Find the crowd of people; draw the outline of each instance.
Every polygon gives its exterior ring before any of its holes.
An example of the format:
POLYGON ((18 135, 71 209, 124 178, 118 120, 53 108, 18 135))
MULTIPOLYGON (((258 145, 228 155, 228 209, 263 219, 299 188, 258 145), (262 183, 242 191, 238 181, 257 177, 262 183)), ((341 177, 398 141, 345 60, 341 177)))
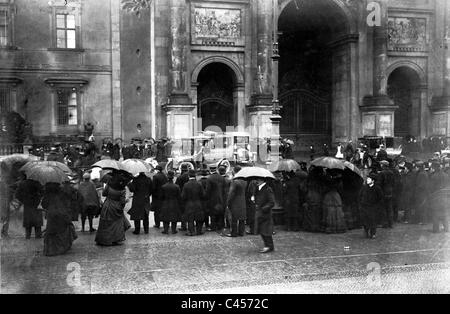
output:
MULTIPOLYGON (((23 226, 28 240, 34 227, 36 238, 44 237, 44 254, 52 256, 65 253, 77 237, 73 223, 81 218, 81 231, 85 233, 85 224, 88 219, 90 233, 96 233, 95 242, 99 245, 117 245, 126 240, 125 232, 132 227, 129 220, 134 222, 134 235, 141 234, 141 224, 146 235, 150 232, 149 215, 153 211, 155 228, 162 228, 162 234, 175 234, 181 230, 188 236, 199 236, 208 231, 217 231, 221 236, 238 237, 247 234, 260 234, 265 246, 259 251, 266 253, 274 250, 272 210, 277 202, 281 203, 283 210, 283 223, 287 231, 338 233, 363 228, 366 238, 375 238, 378 227, 393 228, 396 223, 413 223, 422 224, 433 222, 433 232, 440 232, 440 223, 448 231, 447 206, 450 195, 450 158, 434 159, 427 162, 416 160, 410 162, 401 158, 391 160, 382 148, 375 157, 376 164, 370 166, 360 162, 355 164, 364 174, 364 179, 352 172, 313 166, 307 167, 307 162, 301 162, 299 170, 277 174, 278 180, 266 180, 255 178, 247 180, 233 178, 242 169, 236 165, 229 174, 224 166, 211 173, 205 168, 201 170, 189 170, 184 164, 179 175, 172 171, 164 172, 160 163, 152 176, 142 173, 134 177, 121 171, 113 171, 93 181, 88 170, 79 178, 59 185, 50 183, 43 187, 38 183, 23 176, 15 185, 13 196, 8 193, 11 189, 1 180, 2 202, 11 202, 16 198, 24 207, 23 226), (128 219, 125 214, 125 205, 131 200, 128 219), (99 217, 98 230, 94 229, 93 219, 99 217), (46 230, 42 231, 44 217, 47 221, 46 230), (178 223, 182 227, 177 230, 178 223)), ((351 157, 345 153, 344 158, 351 157)))

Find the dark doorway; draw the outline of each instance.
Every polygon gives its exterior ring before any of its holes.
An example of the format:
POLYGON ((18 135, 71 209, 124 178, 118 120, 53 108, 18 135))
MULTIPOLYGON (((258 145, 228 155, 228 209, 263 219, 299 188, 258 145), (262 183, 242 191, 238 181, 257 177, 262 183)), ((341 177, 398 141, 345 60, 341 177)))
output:
POLYGON ((221 130, 226 131, 227 126, 236 126, 236 116, 234 91, 236 83, 235 76, 232 70, 226 65, 222 63, 212 63, 205 66, 201 71, 198 78, 199 85, 197 90, 198 92, 198 116, 202 118, 202 130, 205 130, 207 127, 214 126, 220 127, 221 130))
POLYGON ((418 87, 420 83, 420 79, 415 70, 405 66, 396 69, 391 73, 388 79, 388 94, 398 108, 395 113, 394 128, 394 135, 397 137, 414 136, 418 136, 419 124, 420 100, 420 96, 418 87))
POLYGON ((283 108, 281 112, 282 120, 280 127, 282 137, 291 137, 302 138, 303 146, 315 144, 314 141, 326 142, 331 143, 331 111, 333 92, 333 59, 334 47, 331 43, 347 32, 346 23, 346 18, 339 7, 331 0, 305 0, 303 1, 291 1, 280 14, 279 21, 279 29, 280 33, 279 44, 280 57, 279 78, 280 103, 283 108))

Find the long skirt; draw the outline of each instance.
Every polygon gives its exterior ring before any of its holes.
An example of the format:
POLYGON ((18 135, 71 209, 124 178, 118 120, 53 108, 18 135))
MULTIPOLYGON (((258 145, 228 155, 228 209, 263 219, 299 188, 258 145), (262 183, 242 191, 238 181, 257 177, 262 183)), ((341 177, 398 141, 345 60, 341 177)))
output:
POLYGON ((98 245, 110 246, 126 240, 125 235, 125 231, 132 227, 126 218, 123 211, 123 207, 119 201, 115 201, 108 199, 104 203, 101 214, 98 228, 95 240, 98 245))
POLYGON ((44 256, 52 256, 61 255, 65 253, 71 249, 73 241, 77 238, 76 232, 73 224, 68 224, 64 231, 65 232, 57 233, 45 233, 44 240, 44 256))
POLYGON ((337 206, 327 206, 326 208, 324 223, 324 231, 327 233, 342 233, 346 232, 347 229, 346 224, 345 217, 341 207, 337 206))

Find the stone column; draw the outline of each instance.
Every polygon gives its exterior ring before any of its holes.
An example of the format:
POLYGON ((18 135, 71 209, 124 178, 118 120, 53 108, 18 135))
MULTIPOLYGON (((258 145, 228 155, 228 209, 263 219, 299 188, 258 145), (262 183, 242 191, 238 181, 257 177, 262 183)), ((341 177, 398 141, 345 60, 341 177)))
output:
POLYGON ((273 32, 272 61, 272 91, 273 95, 272 106, 272 115, 270 118, 272 122, 272 131, 271 142, 272 146, 271 153, 271 158, 272 162, 278 161, 280 157, 279 152, 279 147, 280 127, 280 123, 282 118, 280 115, 280 105, 278 95, 278 65, 280 57, 278 49, 278 0, 273 0, 273 32))
POLYGON ((441 32, 442 36, 442 41, 441 45, 443 62, 442 61, 443 77, 443 83, 442 96, 437 96, 433 97, 432 102, 431 110, 433 115, 438 115, 446 113, 447 117, 447 125, 446 136, 450 138, 450 5, 449 1, 441 0, 437 6, 438 9, 442 9, 443 27, 441 32))
POLYGON ((381 8, 381 26, 373 26, 373 95, 364 97, 361 109, 363 113, 363 126, 362 124, 363 133, 367 126, 366 124, 370 124, 375 126, 376 134, 361 134, 365 135, 394 136, 394 113, 397 108, 392 101, 387 95, 387 57, 388 50, 387 46, 388 42, 388 7, 387 0, 377 0, 381 8), (390 128, 386 127, 386 116, 390 116, 390 128), (386 131, 389 128, 389 132, 386 131))
POLYGON ((178 139, 184 136, 190 136, 194 134, 193 122, 193 118, 196 114, 195 106, 193 106, 188 94, 187 83, 187 57, 189 50, 189 38, 187 22, 188 18, 187 14, 188 10, 188 5, 185 0, 170 0, 170 36, 169 53, 170 57, 169 68, 169 92, 168 103, 162 107, 166 112, 167 124, 167 136, 178 139))
POLYGON ((383 96, 387 95, 387 76, 386 72, 387 66, 387 44, 388 38, 387 25, 388 21, 387 12, 387 0, 378 0, 381 7, 381 26, 374 26, 373 47, 374 52, 373 77, 373 90, 374 96, 383 96))
POLYGON ((111 8, 111 57, 112 75, 111 79, 112 87, 112 134, 113 138, 122 138, 122 107, 121 92, 120 69, 120 0, 111 0, 110 4, 111 8))
POLYGON ((256 10, 256 25, 257 51, 256 62, 257 66, 254 80, 255 84, 253 88, 254 93, 251 99, 251 104, 248 109, 250 122, 251 136, 257 140, 257 144, 259 147, 258 157, 262 163, 266 161, 271 157, 266 154, 266 138, 272 139, 274 133, 272 129, 273 125, 271 120, 273 103, 272 90, 273 90, 272 81, 273 77, 272 72, 272 46, 273 26, 276 27, 275 22, 278 18, 278 15, 274 20, 274 6, 277 1, 269 0, 255 0, 256 10))
MULTIPOLYGON (((171 36, 170 49, 170 90, 171 94, 184 95, 187 97, 186 83, 187 73, 187 65, 186 58, 188 49, 187 18, 186 13, 187 5, 185 0, 171 0, 170 15, 170 32, 171 36)), ((180 98, 178 95, 176 98, 180 98)))

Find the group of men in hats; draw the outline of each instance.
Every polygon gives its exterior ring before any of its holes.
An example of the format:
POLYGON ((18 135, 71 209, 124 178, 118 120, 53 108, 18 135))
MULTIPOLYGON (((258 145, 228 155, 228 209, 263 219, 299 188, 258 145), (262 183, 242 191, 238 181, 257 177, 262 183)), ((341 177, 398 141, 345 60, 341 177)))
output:
MULTIPOLYGON (((154 228, 161 228, 161 222, 163 227, 162 234, 178 234, 177 225, 181 221, 180 231, 185 231, 187 236, 203 235, 205 231, 215 231, 223 236, 232 237, 243 236, 247 233, 260 234, 264 242, 264 248, 259 251, 265 253, 273 251, 274 247, 272 236, 273 230, 273 225, 271 209, 274 205, 274 196, 270 187, 265 184, 264 180, 253 180, 250 185, 254 188, 249 189, 245 180, 237 178, 232 180, 228 178, 225 167, 219 167, 216 172, 209 174, 207 170, 203 168, 198 174, 196 170, 189 170, 186 165, 182 165, 181 173, 176 179, 174 171, 169 170, 166 175, 159 164, 152 179, 142 174, 136 177, 128 186, 133 195, 133 200, 131 208, 128 213, 135 224, 134 234, 139 234, 142 220, 144 227, 144 232, 148 233, 149 225, 148 220, 149 212, 153 210, 155 223, 154 228), (245 227, 246 223, 251 223, 250 231, 246 232, 245 227), (248 218, 248 214, 258 217, 256 221, 248 218), (252 208, 248 211, 249 199, 252 208), (150 195, 153 199, 150 205, 150 195), (229 232, 224 231, 229 227, 229 232)), ((236 166, 233 170, 233 175, 240 171, 240 167, 236 166)))
POLYGON ((417 159, 413 163, 400 160, 395 166, 393 161, 383 159, 379 163, 381 167, 381 171, 373 171, 368 175, 366 185, 362 188, 359 199, 361 211, 361 218, 367 238, 375 238, 377 224, 387 228, 392 228, 394 223, 400 221, 399 211, 403 211, 403 223, 413 222, 419 224, 433 223, 433 232, 439 232, 441 223, 445 232, 448 232, 448 212, 447 208, 450 201, 450 159, 422 161, 417 159))

